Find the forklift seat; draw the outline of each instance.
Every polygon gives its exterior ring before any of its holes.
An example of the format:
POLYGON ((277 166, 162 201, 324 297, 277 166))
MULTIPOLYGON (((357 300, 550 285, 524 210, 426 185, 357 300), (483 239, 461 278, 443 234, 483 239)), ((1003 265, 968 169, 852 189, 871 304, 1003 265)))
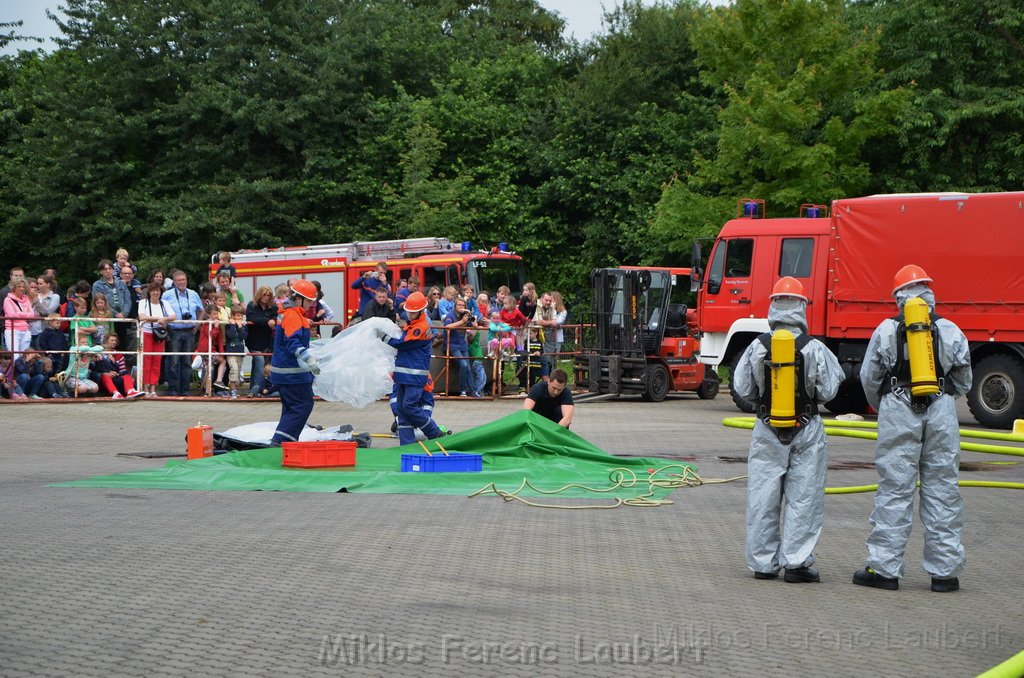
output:
POLYGON ((685 304, 669 304, 665 322, 665 336, 670 337, 682 337, 687 335, 687 309, 685 304))

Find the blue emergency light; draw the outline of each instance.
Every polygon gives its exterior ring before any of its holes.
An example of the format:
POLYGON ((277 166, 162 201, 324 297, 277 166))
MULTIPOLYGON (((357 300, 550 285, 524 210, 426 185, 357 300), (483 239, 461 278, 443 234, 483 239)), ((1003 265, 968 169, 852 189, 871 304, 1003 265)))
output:
POLYGON ((749 217, 756 217, 758 214, 758 204, 755 202, 745 202, 743 209, 744 216, 749 217))
POLYGON ((470 252, 472 249, 472 245, 470 241, 463 241, 461 244, 461 251, 464 252, 470 252))
POLYGON ((816 207, 809 207, 806 212, 806 216, 809 218, 820 218, 820 209, 816 207))
POLYGON ((509 251, 508 243, 506 242, 499 242, 498 244, 498 248, 499 252, 506 253, 510 252, 509 251))

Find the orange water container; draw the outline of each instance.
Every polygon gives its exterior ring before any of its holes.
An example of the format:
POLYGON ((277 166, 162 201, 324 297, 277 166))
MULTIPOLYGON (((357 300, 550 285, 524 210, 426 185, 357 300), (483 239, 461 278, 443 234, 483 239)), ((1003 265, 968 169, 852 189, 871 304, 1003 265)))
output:
POLYGON ((207 425, 197 424, 197 426, 188 429, 186 438, 187 442, 187 458, 190 460, 203 458, 213 456, 213 432, 212 427, 207 425))

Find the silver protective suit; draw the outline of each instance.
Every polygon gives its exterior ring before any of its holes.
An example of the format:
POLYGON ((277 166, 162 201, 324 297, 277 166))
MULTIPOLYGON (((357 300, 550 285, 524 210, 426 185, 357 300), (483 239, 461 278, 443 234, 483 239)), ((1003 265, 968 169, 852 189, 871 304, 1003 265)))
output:
MULTIPOLYGON (((783 444, 770 427, 760 420, 755 422, 748 458, 748 486, 746 516, 746 559, 749 568, 756 572, 774 572, 781 568, 798 568, 813 565, 813 551, 822 529, 824 514, 824 490, 827 461, 826 437, 820 416, 814 416, 804 425, 789 444, 783 444)), ((812 340, 801 349, 809 397, 820 404, 834 398, 844 377, 837 359, 820 341, 812 340)), ((743 398, 756 402, 771 384, 765 384, 764 363, 767 351, 760 341, 754 341, 741 356, 731 385, 743 398)), ((782 297, 772 301, 768 317, 771 330, 785 329, 797 336, 806 332, 805 303, 797 299, 782 297)))
MULTIPOLYGON (((963 504, 958 487, 960 450, 959 427, 954 400, 970 390, 972 378, 968 341, 958 327, 944 318, 937 321, 936 359, 945 372, 945 390, 934 399, 925 411, 918 413, 912 410, 907 396, 894 393, 890 386, 890 373, 895 369, 897 354, 897 321, 888 318, 877 327, 869 343, 860 376, 869 404, 878 411, 878 437, 875 456, 879 485, 870 522, 872 529, 867 541, 867 565, 883 577, 900 578, 904 575, 904 554, 912 526, 915 488, 920 478, 920 515, 924 530, 923 569, 936 578, 957 577, 964 567, 965 555, 960 536, 963 519, 963 504)), ((935 301, 932 293, 925 285, 915 285, 896 292, 897 305, 901 310, 909 298, 920 296, 934 311, 935 301)))

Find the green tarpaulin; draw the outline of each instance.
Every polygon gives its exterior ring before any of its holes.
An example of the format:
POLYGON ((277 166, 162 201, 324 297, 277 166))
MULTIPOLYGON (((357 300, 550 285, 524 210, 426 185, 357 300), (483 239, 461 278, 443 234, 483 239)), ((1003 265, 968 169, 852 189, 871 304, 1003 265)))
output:
MULTIPOLYGON (((396 493, 469 495, 491 482, 504 491, 514 491, 525 477, 539 489, 552 490, 574 482, 600 488, 610 487, 609 472, 616 467, 626 467, 645 479, 650 469, 680 462, 654 458, 618 457, 608 454, 577 435, 530 411, 521 411, 493 422, 441 439, 448 452, 483 454, 483 472, 462 473, 401 473, 401 454, 423 454, 419 445, 379 449, 358 449, 356 467, 324 470, 282 468, 280 448, 236 452, 190 461, 173 460, 163 468, 103 476, 56 484, 57 487, 85 487, 205 490, 260 490, 264 491, 396 493)), ((622 488, 600 496, 628 498, 648 492, 648 482, 641 482, 631 488, 622 488)), ((572 487, 559 496, 574 497, 595 497, 592 492, 572 487)), ((653 497, 664 497, 670 490, 658 488, 653 497)), ((521 492, 522 496, 538 496, 527 488, 521 492)), ((433 442, 427 443, 432 452, 437 448, 433 442)))

